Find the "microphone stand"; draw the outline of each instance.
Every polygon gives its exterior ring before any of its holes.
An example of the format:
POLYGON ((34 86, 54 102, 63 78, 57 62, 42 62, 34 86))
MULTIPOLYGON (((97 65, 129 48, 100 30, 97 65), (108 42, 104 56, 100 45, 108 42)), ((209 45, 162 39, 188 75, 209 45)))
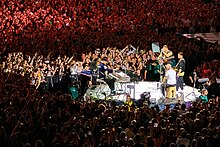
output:
MULTIPOLYGON (((163 64, 162 60, 164 59, 160 59, 161 57, 158 59, 161 63, 158 62, 160 66, 160 83, 161 85, 163 80, 162 73, 162 68, 163 64)), ((163 54, 162 48, 159 56, 163 54)))

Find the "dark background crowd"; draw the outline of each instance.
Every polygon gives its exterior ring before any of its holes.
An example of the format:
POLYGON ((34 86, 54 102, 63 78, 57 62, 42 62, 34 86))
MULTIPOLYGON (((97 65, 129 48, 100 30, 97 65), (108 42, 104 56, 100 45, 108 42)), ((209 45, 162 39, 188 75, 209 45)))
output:
POLYGON ((115 101, 108 102, 100 100, 95 101, 89 101, 73 100, 71 96, 60 92, 52 93, 48 92, 41 96, 39 92, 29 86, 29 81, 18 75, 11 75, 6 77, 1 74, 0 90, 1 94, 0 111, 0 140, 1 146, 17 146, 26 147, 33 146, 37 147, 48 146, 98 146, 102 147, 111 146, 140 146, 155 147, 186 146, 199 147, 218 146, 220 142, 219 134, 220 130, 219 98, 209 100, 209 102, 204 104, 195 102, 189 105, 183 104, 176 104, 172 110, 168 104, 164 110, 160 110, 156 104, 153 108, 143 105, 138 107, 126 104, 117 106, 115 101))
POLYGON ((218 5, 213 2, 205 3, 201 0, 194 0, 172 1, 166 0, 160 1, 148 0, 144 1, 138 0, 133 1, 129 0, 125 1, 111 0, 94 0, 90 1, 86 0, 80 1, 65 1, 61 0, 55 1, 50 0, 46 1, 40 0, 33 2, 22 0, 19 1, 15 0, 10 1, 5 0, 1 1, 0 20, 1 25, 0 29, 2 33, 0 37, 1 43, 1 50, 12 51, 24 51, 33 55, 35 50, 41 51, 46 54, 51 50, 56 50, 63 55, 72 55, 75 51, 88 50, 99 47, 116 46, 121 48, 131 43, 131 44, 145 48, 150 47, 149 42, 156 41, 160 41, 167 37, 158 36, 156 32, 163 35, 166 31, 173 34, 178 33, 188 33, 218 31, 220 23, 219 17, 220 11, 218 5))
POLYGON ((144 106, 138 108, 133 105, 116 106, 115 102, 73 100, 70 95, 59 92, 46 92, 43 96, 29 84, 30 80, 21 75, 15 74, 4 74, 1 70, 0 79, 0 146, 34 146, 38 147, 45 146, 145 146, 150 147, 171 146, 189 146, 202 147, 219 145, 220 121, 218 91, 214 85, 218 85, 216 78, 220 76, 220 50, 218 42, 210 44, 201 38, 188 39, 180 35, 186 33, 193 34, 197 32, 207 33, 212 32, 218 32, 220 27, 220 9, 218 1, 202 0, 131 0, 122 1, 116 0, 75 0, 70 1, 60 0, 35 1, 19 0, 1 0, 0 5, 0 62, 7 61, 8 53, 21 52, 25 55, 33 56, 36 52, 46 58, 50 53, 53 58, 68 56, 81 61, 81 55, 93 52, 97 48, 116 47, 122 50, 128 43, 144 51, 150 51, 152 42, 159 42, 161 46, 165 44, 176 54, 180 51, 184 53, 186 61, 186 79, 194 76, 194 71, 198 75, 197 79, 189 80, 189 84, 201 78, 210 78, 209 88, 212 92, 214 99, 210 99, 207 104, 194 103, 186 108, 185 104, 178 104, 171 110, 168 105, 163 111, 156 106, 152 108, 144 106))

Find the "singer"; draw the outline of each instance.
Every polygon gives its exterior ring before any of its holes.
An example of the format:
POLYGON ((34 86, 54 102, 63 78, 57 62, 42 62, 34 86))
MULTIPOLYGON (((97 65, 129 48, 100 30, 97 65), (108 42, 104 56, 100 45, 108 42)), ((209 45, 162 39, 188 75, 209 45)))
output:
POLYGON ((170 87, 175 87, 176 85, 176 72, 172 67, 171 63, 169 62, 164 66, 166 67, 166 71, 165 76, 164 78, 161 87, 162 85, 162 93, 165 97, 165 89, 169 88, 170 87))
POLYGON ((172 67, 175 67, 175 62, 176 64, 175 59, 175 58, 172 51, 170 50, 169 49, 167 45, 164 45, 162 49, 161 48, 161 52, 159 56, 158 57, 158 61, 162 63, 163 64, 169 62, 171 63, 172 67))

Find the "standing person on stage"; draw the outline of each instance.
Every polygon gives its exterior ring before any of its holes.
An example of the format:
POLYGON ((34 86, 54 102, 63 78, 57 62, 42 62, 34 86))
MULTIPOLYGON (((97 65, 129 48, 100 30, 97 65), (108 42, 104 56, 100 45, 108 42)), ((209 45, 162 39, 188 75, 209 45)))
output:
POLYGON ((104 79, 104 80, 108 85, 111 90, 111 93, 113 93, 115 88, 114 85, 115 79, 110 78, 107 76, 108 74, 113 72, 113 69, 109 69, 107 66, 108 59, 106 58, 102 58, 101 62, 98 66, 99 70, 99 77, 100 79, 104 79))
POLYGON ((176 66, 175 67, 176 71, 177 69, 177 82, 176 89, 178 92, 180 87, 181 90, 180 92, 184 91, 183 90, 183 85, 184 81, 183 79, 185 68, 185 61, 183 57, 183 53, 181 52, 178 53, 178 58, 179 60, 176 66))
POLYGON ((172 67, 171 63, 169 62, 164 66, 166 67, 166 71, 164 79, 161 86, 162 86, 162 93, 165 97, 165 89, 173 86, 176 86, 176 72, 172 67))
POLYGON ((164 45, 161 51, 161 55, 160 53, 159 57, 161 60, 161 57, 164 63, 170 62, 173 67, 174 67, 174 63, 175 64, 173 52, 170 50, 169 50, 167 45, 164 45))

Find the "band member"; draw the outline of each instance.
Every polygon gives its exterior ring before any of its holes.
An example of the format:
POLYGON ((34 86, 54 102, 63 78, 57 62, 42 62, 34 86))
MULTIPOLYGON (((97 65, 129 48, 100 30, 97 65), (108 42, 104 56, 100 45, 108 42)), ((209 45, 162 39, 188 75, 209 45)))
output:
POLYGON ((165 95, 165 89, 173 86, 176 86, 176 72, 172 67, 170 62, 169 62, 164 66, 166 67, 166 71, 165 76, 164 78, 161 87, 162 85, 162 94, 165 95))
POLYGON ((108 73, 112 73, 114 71, 111 69, 107 68, 107 59, 105 58, 103 58, 101 62, 98 67, 99 67, 99 78, 104 79, 104 80, 108 85, 111 90, 111 93, 113 93, 115 89, 114 83, 115 81, 115 79, 109 78, 108 73))
POLYGON ((158 58, 161 60, 163 60, 164 63, 167 63, 169 61, 173 67, 175 63, 174 57, 173 54, 174 53, 170 50, 169 50, 167 45, 164 45, 161 51, 161 53, 158 58))
POLYGON ((178 58, 179 60, 176 66, 175 67, 176 71, 177 69, 177 82, 176 89, 178 92, 179 87, 180 88, 182 92, 183 90, 183 86, 184 80, 183 79, 185 68, 185 61, 183 57, 183 53, 181 52, 178 53, 178 58))

